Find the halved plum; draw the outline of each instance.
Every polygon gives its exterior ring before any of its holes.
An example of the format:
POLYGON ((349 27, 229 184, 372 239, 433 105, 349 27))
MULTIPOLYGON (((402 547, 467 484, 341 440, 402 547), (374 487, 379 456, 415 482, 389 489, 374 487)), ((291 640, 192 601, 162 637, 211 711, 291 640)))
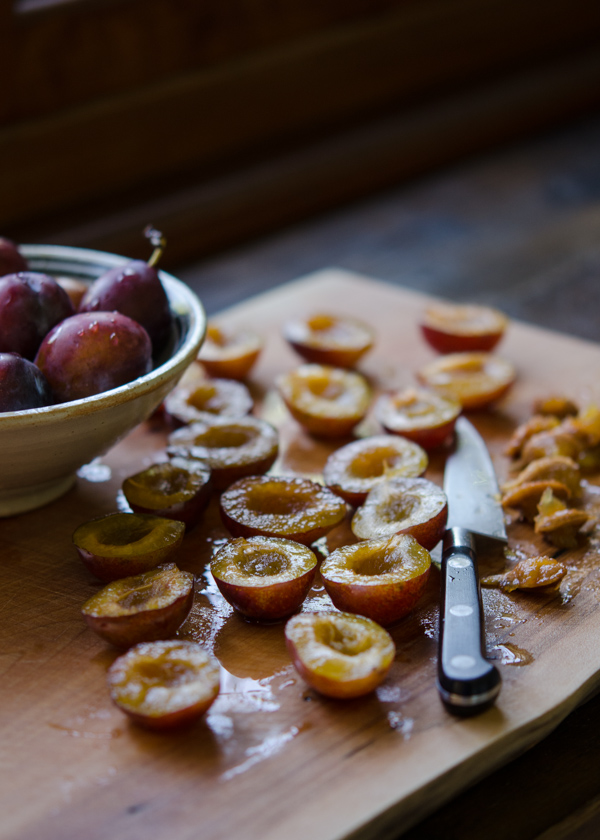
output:
POLYGON ((348 436, 367 413, 371 399, 371 390, 366 380, 361 374, 341 368, 318 364, 305 364, 278 378, 277 385, 280 394, 291 415, 308 431, 317 437, 334 438, 348 436))
POLYGON ((249 374, 257 360, 263 348, 263 340, 258 334, 248 328, 240 329, 220 325, 215 322, 209 322, 204 342, 197 358, 198 361, 210 376, 238 380, 246 378, 249 374))
POLYGON ((509 320, 501 311, 488 306, 471 304, 456 304, 440 302, 427 307, 422 315, 421 330, 426 340, 434 349, 443 354, 458 352, 491 351, 498 343, 503 336, 509 320))
POLYGON ((207 414, 231 417, 244 417, 252 410, 254 401, 247 387, 242 383, 232 379, 216 378, 196 378, 193 382, 177 386, 164 400, 165 415, 173 427, 177 428, 205 419, 207 414))
POLYGON ((211 497, 212 490, 210 466, 199 461, 192 462, 185 468, 170 461, 155 464, 127 478, 123 483, 123 492, 133 511, 137 513, 149 513, 161 517, 183 521, 188 530, 197 524, 211 497))
POLYGON ((419 370, 416 375, 422 385, 435 390, 442 395, 459 402, 465 410, 482 409, 497 401, 506 394, 516 379, 516 371, 514 365, 507 360, 493 354, 484 352, 463 352, 444 355, 439 357, 419 370))
POLYGON ((337 612, 321 612, 317 613, 302 613, 289 619, 285 628, 285 641, 294 666, 302 678, 316 691, 326 696, 338 699, 349 699, 363 696, 375 690, 387 676, 395 657, 395 646, 392 638, 386 630, 375 622, 363 616, 337 612))
POLYGON ((141 574, 113 581, 89 599, 82 607, 82 615, 88 626, 99 636, 115 646, 125 648, 139 643, 167 639, 173 636, 188 616, 194 601, 194 575, 180 570, 171 562, 141 574))
POLYGON ((298 610, 310 590, 316 573, 317 559, 314 553, 306 546, 290 540, 271 537, 256 536, 247 539, 239 538, 226 543, 211 560, 210 569, 217 585, 224 597, 236 610, 249 619, 264 622, 274 622, 287 618, 298 610))
POLYGON ((284 337, 296 352, 309 362, 345 368, 353 368, 362 356, 374 345, 374 332, 370 326, 359 319, 348 316, 320 313, 304 318, 297 318, 289 321, 284 325, 283 332, 284 337))
POLYGON ((395 477, 414 477, 423 475, 428 465, 428 456, 424 449, 417 444, 398 436, 390 435, 377 435, 359 439, 337 449, 328 457, 323 470, 323 479, 326 486, 354 507, 361 505, 375 485, 388 478, 395 477))
POLYGON ((321 565, 321 574, 325 588, 335 606, 340 610, 366 616, 380 624, 386 626, 398 621, 413 610, 424 590, 431 569, 431 558, 429 552, 419 544, 412 535, 400 534, 341 547, 333 551, 321 565))
POLYGON ((220 505, 221 517, 226 528, 232 535, 245 537, 258 536, 279 537, 309 545, 330 531, 344 519, 346 512, 346 503, 328 489, 306 478, 277 476, 253 476, 241 479, 228 488, 221 496, 220 505))
POLYGON ((440 446, 452 437, 456 421, 462 410, 461 404, 456 400, 429 389, 408 388, 400 391, 381 395, 375 404, 374 412, 377 420, 388 433, 400 435, 418 444, 428 451, 440 446))
POLYGON ((362 506, 357 509, 352 519, 351 528, 356 537, 361 540, 369 540, 400 534, 411 534, 426 550, 431 550, 442 538, 446 526, 448 511, 447 498, 442 488, 425 478, 404 478, 400 477, 382 481, 371 490, 362 506))
POLYGON ((210 467, 214 487, 220 491, 242 477, 266 473, 277 459, 279 444, 278 431, 270 424, 263 420, 250 416, 241 418, 207 417, 203 420, 193 423, 174 432, 169 437, 167 451, 170 457, 198 459, 207 463, 210 467))
POLYGON ((199 645, 193 642, 178 640, 143 643, 133 647, 115 661, 108 670, 107 681, 111 698, 115 705, 136 723, 146 728, 158 730, 168 730, 191 724, 206 712, 220 693, 220 666, 216 658, 199 645))
POLYGON ((154 568, 167 559, 181 544, 186 529, 183 522, 148 514, 119 512, 106 515, 87 522, 79 526, 73 534, 72 540, 82 561, 91 573, 104 582, 109 582, 121 578, 142 573, 154 568))

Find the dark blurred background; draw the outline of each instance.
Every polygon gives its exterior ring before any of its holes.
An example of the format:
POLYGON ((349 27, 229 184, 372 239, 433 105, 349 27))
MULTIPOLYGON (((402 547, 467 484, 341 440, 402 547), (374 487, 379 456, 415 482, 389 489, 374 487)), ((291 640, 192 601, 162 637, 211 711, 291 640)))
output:
MULTIPOLYGON (((169 243, 161 265, 183 277, 199 291, 209 312, 316 268, 334 264, 444 296, 500 302, 519 318, 537 311, 541 324, 567 318, 555 298, 577 278, 582 295, 598 278, 600 167, 600 4, 577 0, 259 0, 0 0, 0 67, 4 81, 0 98, 0 232, 22 242, 52 242, 104 249, 132 256, 148 256, 142 230, 149 221, 163 230, 169 243)), ((570 329, 596 334, 595 321, 570 329)))

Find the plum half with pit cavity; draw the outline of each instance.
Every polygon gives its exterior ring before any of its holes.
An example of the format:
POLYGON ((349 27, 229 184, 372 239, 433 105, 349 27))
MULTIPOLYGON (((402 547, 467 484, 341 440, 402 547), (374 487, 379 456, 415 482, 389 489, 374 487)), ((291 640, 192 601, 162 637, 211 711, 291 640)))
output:
POLYGON ((283 327, 283 335, 293 349, 308 362, 351 369, 374 344, 374 332, 370 326, 356 318, 326 313, 318 313, 306 318, 298 318, 288 321, 283 327))
POLYGON ((183 571, 171 562, 144 573, 111 582, 87 601, 82 608, 82 614, 86 623, 97 635, 117 647, 125 648, 141 642, 155 641, 172 637, 183 623, 191 610, 194 598, 194 575, 183 571))
POLYGON ((365 416, 369 408, 372 394, 367 379, 357 372, 321 364, 305 364, 277 378, 277 387, 285 405, 293 418, 311 434, 317 437, 330 438, 341 438, 349 435, 365 416))
POLYGON ((358 539, 367 540, 391 536, 395 534, 411 534, 425 549, 430 550, 435 547, 442 537, 446 526, 448 511, 448 500, 442 488, 425 478, 400 478, 386 479, 370 491, 363 505, 355 511, 350 527, 358 539))
POLYGON ((212 560, 210 568, 216 583, 223 596, 236 610, 247 618, 255 621, 272 622, 287 618, 298 610, 310 590, 316 573, 317 559, 314 553, 307 547, 291 540, 258 536, 247 539, 240 538, 229 541, 217 553, 212 560))
POLYGON ((339 699, 347 699, 359 697, 374 691, 384 680, 392 666, 395 655, 395 647, 392 637, 384 628, 367 617, 343 612, 324 612, 320 613, 302 613, 289 619, 285 628, 285 641, 295 669, 311 688, 326 696, 339 699))
POLYGON ((181 640, 146 642, 135 646, 116 659, 108 671, 107 680, 111 698, 115 705, 138 725, 155 730, 169 730, 191 724, 206 712, 220 693, 220 666, 215 657, 195 642, 181 640))
POLYGON ((178 385, 166 397, 164 403, 165 415, 173 429, 206 419, 207 414, 230 417, 244 417, 252 410, 254 402, 249 390, 244 383, 232 379, 197 377, 191 382, 178 385))
POLYGON ((326 486, 354 507, 361 505, 375 485, 388 478, 397 477, 414 477, 424 475, 429 462, 428 455, 420 445, 396 435, 376 435, 359 439, 337 449, 328 457, 323 470, 323 478, 326 486))
POLYGON ((411 535, 396 535, 341 547, 332 552, 322 565, 321 574, 325 588, 335 606, 340 610, 363 615, 385 626, 398 621, 413 610, 424 590, 431 569, 431 555, 411 535))
POLYGON ((178 466, 197 459, 207 463, 210 468, 214 487, 218 490, 224 489, 242 477, 266 473, 276 460, 279 449, 279 434, 272 425, 261 419, 249 416, 237 418, 216 416, 206 414, 203 419, 178 429, 169 436, 167 454, 178 466))
POLYGON ((491 307, 480 305, 456 304, 440 302, 429 306, 423 312, 420 325, 424 337, 431 347, 443 354, 458 352, 490 351, 496 346, 503 336, 509 320, 502 312, 491 307))
POLYGON ((190 529, 198 523, 210 500, 212 489, 210 468, 200 461, 191 461, 187 469, 170 461, 155 464, 125 479, 122 490, 133 511, 181 521, 190 529))
POLYGON ((197 361, 210 376, 238 380, 246 378, 256 362, 263 348, 263 341, 261 337, 250 329, 242 328, 225 327, 209 321, 205 340, 198 355, 197 361))
POLYGON ((346 512, 346 503, 328 489, 306 478, 278 476, 251 476, 237 481, 221 495, 220 510, 224 525, 233 536, 267 536, 293 540, 308 545, 328 533, 344 519, 346 512))
POLYGON ((457 419, 462 410, 461 404, 456 400, 429 389, 406 388, 406 389, 381 395, 375 404, 374 411, 376 419, 388 433, 402 436, 422 446, 426 451, 430 451, 442 445, 452 437, 457 419))
POLYGON ((185 531, 185 526, 183 522, 148 514, 122 512, 109 514, 89 521, 79 526, 73 534, 72 540, 83 563, 94 576, 105 582, 142 573, 156 567, 168 558, 181 544, 185 531))

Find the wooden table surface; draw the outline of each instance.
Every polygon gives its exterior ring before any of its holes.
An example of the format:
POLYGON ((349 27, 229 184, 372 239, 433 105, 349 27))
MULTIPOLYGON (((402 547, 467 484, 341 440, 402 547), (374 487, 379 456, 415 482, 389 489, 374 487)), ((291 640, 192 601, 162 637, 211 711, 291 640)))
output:
MULTIPOLYGON (((513 837, 565 836, 560 822, 584 805, 579 824, 593 826, 599 778, 590 754, 600 738, 589 720, 594 700, 572 715, 569 733, 579 730, 574 753, 562 744, 560 772, 544 749, 550 738, 521 758, 517 756, 544 738, 600 686, 598 557, 595 539, 568 557, 569 573, 558 593, 533 596, 485 591, 489 651, 502 670, 503 688, 496 707, 472 720, 455 720, 441 707, 435 686, 438 581, 435 575, 416 612, 391 630, 399 652, 387 682, 371 697, 347 703, 326 700, 309 691, 292 669, 283 644, 282 627, 256 627, 239 620, 214 589, 205 567, 214 547, 226 538, 214 501, 199 529, 188 536, 177 562, 197 575, 198 593, 194 610, 180 633, 213 648, 223 667, 222 693, 203 722, 184 735, 149 734, 129 725, 107 699, 105 672, 116 653, 83 626, 79 607, 99 587, 78 561, 70 537, 80 522, 118 508, 122 478, 150 462, 165 444, 165 429, 154 421, 138 429, 94 467, 83 471, 75 489, 47 508, 0 522, 0 536, 5 574, 0 621, 2 785, 0 789, 3 835, 7 838, 169 838, 273 837, 372 840, 397 837, 513 837)), ((379 341, 360 367, 377 390, 411 383, 416 369, 433 355, 418 335, 417 322, 425 297, 345 272, 326 271, 245 302, 224 314, 229 323, 252 323, 266 338, 266 348, 251 379, 258 412, 279 426, 283 450, 274 470, 315 476, 336 444, 316 443, 287 416, 272 389, 276 374, 298 362, 281 337, 280 326, 290 313, 318 308, 358 314, 376 326, 379 341)), ((495 410, 471 416, 487 440, 501 477, 508 472, 503 446, 512 429, 530 414, 532 398, 560 390, 581 402, 600 399, 600 346, 514 322, 498 352, 513 361, 520 375, 511 393, 495 410)), ((541 547, 528 528, 511 523, 511 547, 530 553, 541 547)), ((327 608, 327 597, 317 585, 304 609, 327 608)), ((349 538, 346 524, 329 536, 329 547, 349 538)), ((428 475, 441 481, 442 461, 433 457, 428 475)), ((585 498, 592 513, 599 507, 593 484, 585 498)), ((363 432, 376 430, 370 419, 363 432)))
MULTIPOLYGON (((600 338, 598 277, 600 273, 600 160, 597 153, 600 136, 599 118, 569 124, 523 142, 443 168, 423 178, 389 188, 365 200, 219 254, 178 267, 178 273, 198 291, 211 314, 253 295, 325 266, 334 265, 397 285, 461 301, 477 301, 498 306, 522 321, 594 341, 600 338)), ((596 758, 600 744, 600 696, 575 710, 552 734, 507 767, 486 777, 408 832, 399 824, 395 834, 414 840, 445 838, 479 840, 484 824, 486 837, 497 840, 512 836, 526 840, 598 837, 600 833, 600 782, 596 758)))

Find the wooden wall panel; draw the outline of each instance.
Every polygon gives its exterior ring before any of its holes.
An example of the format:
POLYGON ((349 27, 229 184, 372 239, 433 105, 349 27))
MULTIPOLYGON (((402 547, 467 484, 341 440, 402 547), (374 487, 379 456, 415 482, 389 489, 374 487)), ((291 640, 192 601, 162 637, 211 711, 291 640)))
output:
POLYGON ((19 0, 5 4, 9 12, 6 27, 10 35, 13 86, 9 90, 10 110, 3 118, 13 121, 52 113, 97 99, 137 89, 189 73, 293 42, 344 24, 371 20, 397 7, 410 8, 418 0, 303 0, 299 2, 275 2, 269 0, 88 0, 19 0))
MULTIPOLYGON (((187 0, 82 0, 15 17, 13 4, 0 0, 0 42, 0 67, 11 81, 0 100, 0 230, 45 230, 66 213, 81 219, 107 215, 150 201, 177 201, 177 193, 193 184, 196 191, 276 161, 303 160, 304 175, 319 187, 319 171, 310 169, 314 149, 330 142, 352 147, 353 137, 390 120, 410 122, 425 109, 446 114, 453 103, 489 90, 491 102, 505 83, 515 91, 535 76, 537 88, 528 104, 521 98, 514 110, 505 102, 495 112, 507 125, 499 125, 499 140, 600 103, 596 58, 600 55, 600 5, 581 0, 552 0, 522 4, 522 0, 359 0, 276 4, 267 0, 236 0, 226 4, 200 4, 187 0)), ((439 137, 423 137, 428 154, 420 155, 417 142, 415 165, 391 163, 389 152, 371 177, 375 156, 356 154, 350 166, 352 178, 339 166, 326 173, 322 201, 295 201, 299 213, 378 186, 391 179, 421 172, 426 158, 431 166, 449 159, 443 129, 439 137)), ((473 112, 464 125, 459 154, 478 149, 469 137, 473 124, 473 112)), ((277 206, 261 208, 264 218, 277 217, 277 206)), ((493 143, 482 124, 474 134, 493 143)), ((264 185, 258 184, 253 206, 265 192, 264 185)), ((480 106, 475 123, 486 117, 480 106)))

